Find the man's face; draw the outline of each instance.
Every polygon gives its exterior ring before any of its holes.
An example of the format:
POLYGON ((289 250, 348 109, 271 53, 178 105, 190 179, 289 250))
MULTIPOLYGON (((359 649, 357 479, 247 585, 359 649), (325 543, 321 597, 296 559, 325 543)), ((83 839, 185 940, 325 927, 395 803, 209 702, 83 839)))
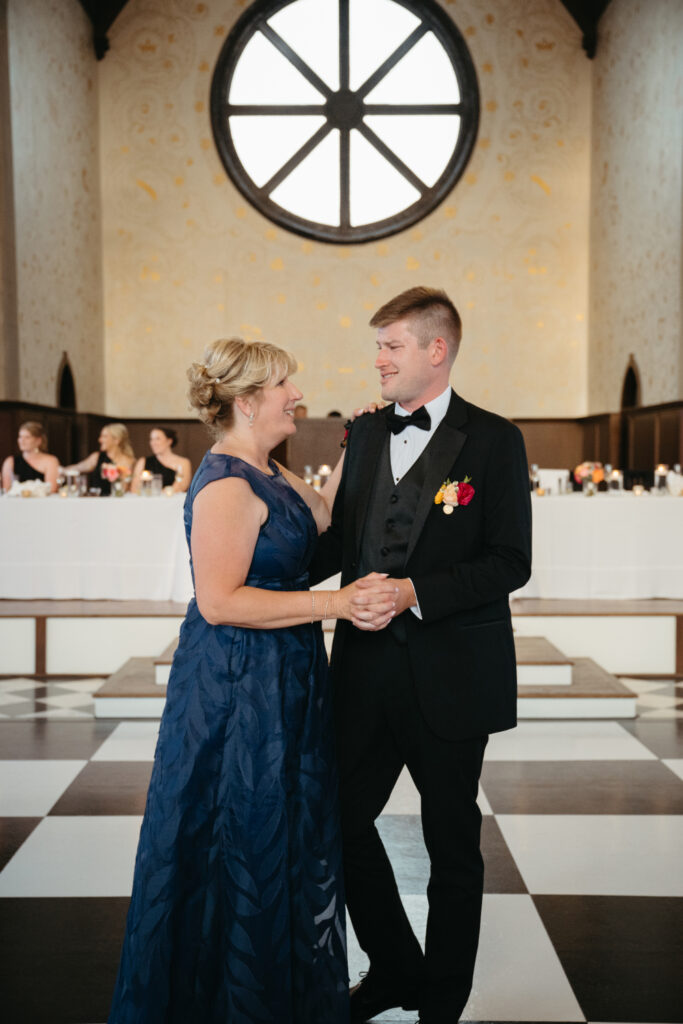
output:
POLYGON ((374 367, 379 370, 382 400, 399 403, 410 412, 435 396, 430 393, 434 389, 435 371, 431 355, 432 342, 426 349, 420 347, 407 318, 378 329, 377 343, 378 353, 374 367))

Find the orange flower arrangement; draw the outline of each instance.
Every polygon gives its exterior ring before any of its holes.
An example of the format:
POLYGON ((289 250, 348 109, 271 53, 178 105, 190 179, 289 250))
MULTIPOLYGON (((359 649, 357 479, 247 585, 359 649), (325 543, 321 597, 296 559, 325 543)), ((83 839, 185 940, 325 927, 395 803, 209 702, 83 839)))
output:
POLYGON ((576 466, 573 472, 574 479, 578 485, 582 483, 589 478, 593 483, 598 484, 605 479, 603 464, 599 462, 586 461, 576 466))

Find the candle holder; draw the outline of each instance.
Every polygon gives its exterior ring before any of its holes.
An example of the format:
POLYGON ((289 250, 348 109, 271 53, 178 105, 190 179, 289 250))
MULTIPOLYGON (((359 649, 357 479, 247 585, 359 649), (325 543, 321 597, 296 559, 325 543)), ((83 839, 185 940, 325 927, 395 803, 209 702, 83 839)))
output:
POLYGON ((667 477, 669 469, 668 465, 660 464, 656 466, 654 474, 654 490, 657 495, 663 495, 668 493, 667 486, 667 477))

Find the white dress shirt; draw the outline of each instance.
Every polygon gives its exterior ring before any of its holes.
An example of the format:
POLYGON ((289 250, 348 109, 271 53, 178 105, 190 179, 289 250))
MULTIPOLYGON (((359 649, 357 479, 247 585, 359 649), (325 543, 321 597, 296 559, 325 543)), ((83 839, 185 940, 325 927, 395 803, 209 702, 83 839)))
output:
MULTIPOLYGON (((449 406, 452 392, 449 385, 439 396, 425 405, 431 421, 429 430, 425 430, 410 424, 398 434, 390 434, 390 459, 393 482, 398 483, 422 454, 437 428, 445 416, 449 406)), ((395 414, 399 416, 408 416, 409 412, 396 402, 394 409, 395 414)), ((419 619, 423 618, 418 603, 409 608, 419 619)))
MULTIPOLYGON (((431 422, 429 430, 425 430, 413 425, 408 425, 398 434, 391 434, 390 443, 390 458, 392 474, 394 483, 398 483, 422 454, 437 428, 445 416, 449 406, 452 392, 450 386, 436 398, 427 403, 425 407, 430 416, 431 422)), ((409 412, 403 408, 400 404, 396 403, 394 409, 395 414, 399 416, 408 416, 409 412)))

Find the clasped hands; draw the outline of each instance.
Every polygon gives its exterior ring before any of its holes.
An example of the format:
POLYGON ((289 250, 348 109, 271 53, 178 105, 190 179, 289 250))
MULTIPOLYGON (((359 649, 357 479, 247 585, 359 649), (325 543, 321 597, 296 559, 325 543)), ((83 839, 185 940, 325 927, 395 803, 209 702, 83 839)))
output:
POLYGON ((343 588, 340 593, 344 598, 346 616, 357 628, 369 631, 378 631, 386 627, 393 618, 418 602, 410 579, 397 579, 381 573, 372 572, 343 588))

